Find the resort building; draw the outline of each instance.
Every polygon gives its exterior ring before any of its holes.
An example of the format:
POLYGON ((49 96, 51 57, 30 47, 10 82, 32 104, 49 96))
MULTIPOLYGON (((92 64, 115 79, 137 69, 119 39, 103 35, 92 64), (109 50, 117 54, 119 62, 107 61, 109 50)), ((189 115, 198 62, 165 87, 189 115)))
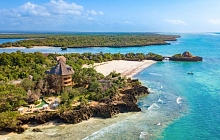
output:
POLYGON ((59 62, 58 63, 55 67, 50 68, 52 69, 45 72, 47 74, 55 75, 58 81, 59 85, 58 85, 61 89, 68 86, 72 86, 73 84, 72 79, 72 75, 74 72, 72 68, 73 67, 71 67, 67 65, 66 64, 66 58, 62 56, 58 57, 55 59, 59 62))

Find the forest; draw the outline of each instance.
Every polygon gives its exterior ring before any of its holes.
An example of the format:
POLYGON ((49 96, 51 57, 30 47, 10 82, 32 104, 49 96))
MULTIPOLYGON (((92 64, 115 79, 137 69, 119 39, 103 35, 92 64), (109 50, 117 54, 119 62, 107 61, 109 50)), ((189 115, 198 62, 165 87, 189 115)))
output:
POLYGON ((62 47, 76 48, 89 47, 135 47, 139 46, 160 45, 165 45, 170 44, 165 41, 176 41, 176 37, 177 38, 181 37, 177 35, 165 35, 150 33, 104 33, 106 34, 98 33, 91 33, 89 34, 54 34, 48 35, 50 34, 34 35, 0 35, 0 39, 19 38, 24 38, 25 40, 18 41, 13 43, 9 42, 1 44, 0 43, 0 47, 4 48, 5 47, 25 47, 30 48, 33 46, 41 46, 62 47))

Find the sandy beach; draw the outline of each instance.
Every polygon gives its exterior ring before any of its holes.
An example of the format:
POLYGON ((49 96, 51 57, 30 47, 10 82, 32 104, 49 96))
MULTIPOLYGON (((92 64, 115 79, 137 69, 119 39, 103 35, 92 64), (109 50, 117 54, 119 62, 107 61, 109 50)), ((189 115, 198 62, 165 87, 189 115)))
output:
MULTIPOLYGON (((132 77, 143 70, 151 65, 156 63, 156 61, 150 60, 138 61, 134 61, 116 60, 112 60, 114 61, 110 61, 101 63, 96 63, 94 64, 94 68, 99 72, 105 75, 105 76, 109 74, 113 71, 115 71, 122 74, 122 76, 132 77)), ((86 67, 93 67, 90 65, 91 66, 85 65, 83 66, 86 67)))

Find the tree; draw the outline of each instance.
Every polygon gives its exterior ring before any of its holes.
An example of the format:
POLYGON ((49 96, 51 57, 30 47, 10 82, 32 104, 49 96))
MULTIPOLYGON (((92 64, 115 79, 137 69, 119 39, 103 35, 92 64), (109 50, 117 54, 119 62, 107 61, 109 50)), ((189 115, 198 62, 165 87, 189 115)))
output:
POLYGON ((63 92, 62 94, 61 92, 61 101, 64 102, 68 102, 69 98, 69 96, 67 92, 63 92))
POLYGON ((95 79, 93 79, 90 84, 89 86, 89 90, 97 93, 101 92, 102 86, 102 84, 95 79))
POLYGON ((5 112, 0 113, 0 119, 1 117, 0 122, 0 128, 7 129, 11 129, 15 130, 17 128, 17 124, 21 121, 17 120, 18 115, 19 116, 18 112, 14 111, 7 111, 5 112))
POLYGON ((31 89, 33 89, 34 86, 34 82, 31 80, 27 78, 25 80, 24 78, 20 84, 21 86, 22 87, 27 91, 31 89))
POLYGON ((27 96, 27 92, 24 89, 20 87, 16 87, 15 85, 0 85, 0 112, 10 110, 14 110, 18 108, 20 106, 26 103, 25 99, 26 99, 28 95, 27 96))

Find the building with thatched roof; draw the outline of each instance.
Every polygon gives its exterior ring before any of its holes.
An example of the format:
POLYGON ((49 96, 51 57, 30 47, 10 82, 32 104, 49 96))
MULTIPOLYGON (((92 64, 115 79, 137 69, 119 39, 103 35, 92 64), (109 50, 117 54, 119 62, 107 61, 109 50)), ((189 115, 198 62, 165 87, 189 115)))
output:
POLYGON ((33 93, 29 96, 28 101, 28 103, 34 103, 35 101, 39 101, 40 97, 34 93, 33 93))
POLYGON ((193 55, 189 52, 187 51, 183 53, 182 56, 185 57, 193 57, 193 55))
POLYGON ((57 61, 58 61, 62 59, 63 62, 66 63, 66 58, 63 56, 59 56, 54 59, 57 61))
POLYGON ((62 57, 57 58, 58 64, 54 67, 50 68, 52 69, 45 72, 47 74, 55 75, 58 81, 58 83, 61 83, 57 86, 60 86, 62 88, 69 86, 72 86, 73 84, 72 79, 72 75, 74 72, 72 68, 72 67, 69 66, 65 64, 66 62, 66 58, 62 56, 62 57))

